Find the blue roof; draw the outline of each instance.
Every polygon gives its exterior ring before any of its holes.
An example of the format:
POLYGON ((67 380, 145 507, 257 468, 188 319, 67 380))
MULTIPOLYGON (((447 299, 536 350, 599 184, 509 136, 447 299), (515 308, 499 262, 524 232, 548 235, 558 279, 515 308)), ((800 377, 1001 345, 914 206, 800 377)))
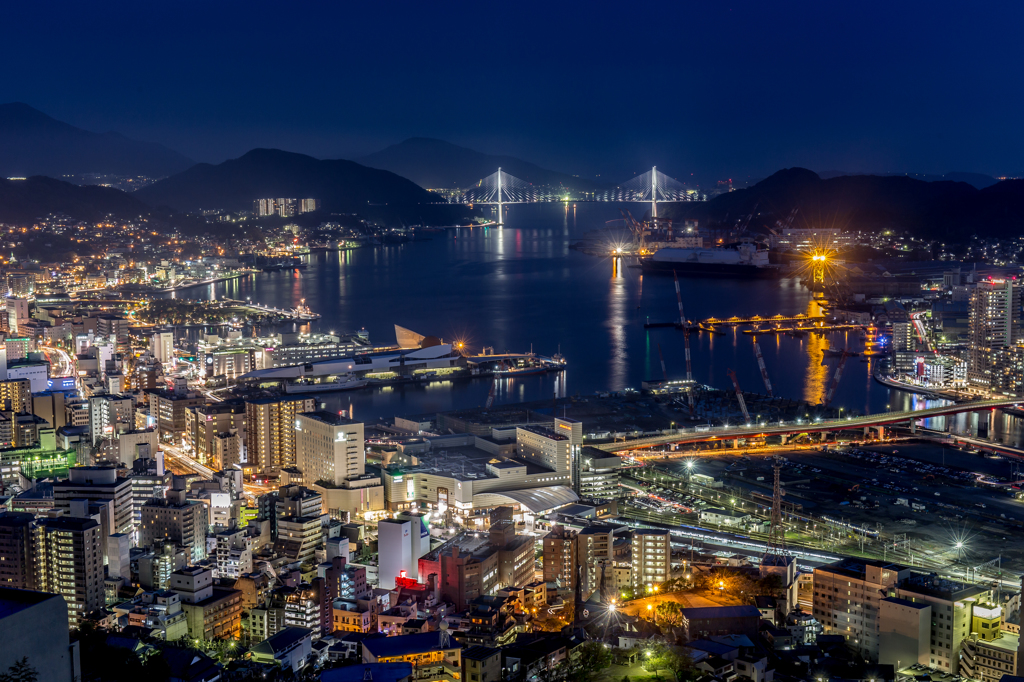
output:
MULTIPOLYGON (((440 643, 441 635, 440 631, 388 637, 371 637, 364 639, 362 643, 365 648, 377 658, 386 657, 400 656, 441 649, 440 643)), ((461 649, 461 644, 451 638, 446 649, 461 649)))
POLYGON ((731 652, 736 651, 739 647, 708 640, 700 639, 691 642, 686 645, 690 648, 709 653, 709 654, 722 656, 731 652))
POLYGON ((754 605, 739 605, 737 606, 699 607, 686 608, 682 609, 682 614, 687 620, 698 619, 710 619, 727 618, 752 617, 761 618, 760 612, 754 605))
POLYGON ((389 663, 379 663, 352 665, 323 671, 320 675, 320 682, 361 682, 366 679, 365 674, 368 669, 371 673, 373 682, 395 682, 406 679, 412 675, 412 664, 408 662, 391 662, 389 663))

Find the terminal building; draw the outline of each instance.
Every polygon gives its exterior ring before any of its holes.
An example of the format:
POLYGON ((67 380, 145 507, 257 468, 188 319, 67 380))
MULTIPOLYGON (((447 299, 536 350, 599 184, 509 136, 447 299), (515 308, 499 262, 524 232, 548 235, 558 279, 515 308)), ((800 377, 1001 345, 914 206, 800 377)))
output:
POLYGON ((390 511, 421 509, 460 516, 463 525, 483 527, 485 512, 495 507, 511 505, 518 507, 521 516, 518 520, 531 526, 536 516, 578 500, 580 495, 574 490, 573 469, 577 471, 581 461, 582 439, 581 424, 575 420, 556 418, 552 429, 534 424, 494 428, 490 436, 461 434, 412 438, 401 444, 382 471, 386 501, 390 511))
POLYGON ((313 363, 368 351, 370 347, 368 336, 363 332, 348 335, 291 333, 264 337, 243 338, 239 336, 226 338, 215 335, 207 335, 198 345, 198 360, 201 374, 206 377, 223 376, 228 379, 236 379, 253 371, 313 363))

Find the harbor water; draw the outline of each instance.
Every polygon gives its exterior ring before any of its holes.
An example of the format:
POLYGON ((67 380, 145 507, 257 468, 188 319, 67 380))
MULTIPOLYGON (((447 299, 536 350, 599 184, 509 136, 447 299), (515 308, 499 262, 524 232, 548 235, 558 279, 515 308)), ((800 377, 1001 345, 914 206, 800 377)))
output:
MULTIPOLYGON (((497 385, 496 404, 637 388, 645 378, 662 378, 659 344, 671 379, 685 378, 684 333, 673 328, 644 329, 644 322, 668 322, 679 318, 672 276, 646 274, 625 259, 587 255, 571 248, 572 243, 620 216, 618 204, 582 203, 576 205, 534 204, 509 206, 504 227, 453 228, 404 244, 310 253, 307 268, 264 273, 176 292, 179 298, 231 298, 291 309, 302 301, 323 317, 301 330, 344 333, 366 327, 374 344, 394 343, 394 324, 448 340, 463 340, 468 347, 552 355, 560 350, 569 364, 564 372, 503 379, 497 385)), ((814 312, 813 294, 796 279, 747 280, 687 278, 680 280, 686 316, 691 319, 786 315, 814 312)), ((863 350, 860 330, 824 336, 763 335, 758 338, 776 396, 821 402, 839 358, 823 353, 827 347, 863 350)), ((357 419, 372 420, 484 405, 491 385, 488 379, 368 389, 317 396, 331 409, 352 409, 357 419)), ((691 334, 693 375, 696 381, 727 390, 733 387, 726 370, 734 369, 743 391, 765 393, 750 335, 726 328, 725 335, 691 334)), ((872 380, 873 358, 850 357, 832 403, 848 414, 904 409, 931 404, 917 396, 889 389, 872 380)), ((1017 420, 1008 417, 994 429, 1009 441, 1020 441, 1017 420)), ((972 417, 957 417, 967 429, 972 417)), ((939 418, 931 426, 944 427, 939 418)))

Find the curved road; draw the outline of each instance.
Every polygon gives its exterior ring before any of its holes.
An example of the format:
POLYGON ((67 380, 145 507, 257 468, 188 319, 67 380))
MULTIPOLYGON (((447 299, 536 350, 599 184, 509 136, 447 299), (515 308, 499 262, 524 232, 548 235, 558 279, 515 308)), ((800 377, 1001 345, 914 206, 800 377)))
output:
POLYGON ((628 441, 599 444, 591 446, 604 451, 621 452, 660 445, 689 443, 716 440, 729 440, 756 436, 789 435, 797 433, 826 432, 913 421, 930 417, 1014 406, 1020 404, 1020 399, 1001 399, 972 401, 919 410, 880 413, 866 416, 801 423, 801 422, 776 425, 746 425, 738 427, 714 427, 704 431, 696 431, 664 436, 655 436, 628 441))

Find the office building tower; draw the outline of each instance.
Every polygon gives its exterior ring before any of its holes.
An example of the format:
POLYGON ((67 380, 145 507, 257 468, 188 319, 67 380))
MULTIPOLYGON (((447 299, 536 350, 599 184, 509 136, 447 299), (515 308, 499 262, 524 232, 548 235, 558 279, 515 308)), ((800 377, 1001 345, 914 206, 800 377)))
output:
MULTIPOLYGON (((900 580, 896 586, 894 597, 915 604, 928 604, 931 608, 931 618, 925 621, 928 626, 929 659, 928 665, 951 674, 959 674, 962 642, 972 634, 972 609, 976 604, 991 602, 991 591, 987 588, 940 577, 934 574, 911 573, 900 580)), ((894 663, 879 658, 879 662, 894 663)))
POLYGON ((306 412, 312 412, 315 408, 315 400, 309 396, 295 395, 279 396, 246 401, 246 449, 248 462, 254 467, 257 474, 277 475, 281 469, 296 465, 296 455, 297 415, 306 412))
POLYGON ((318 411, 299 414, 296 418, 296 462, 308 483, 325 482, 331 485, 341 485, 344 481, 362 476, 365 472, 364 437, 364 427, 362 423, 349 420, 331 412, 318 411))

